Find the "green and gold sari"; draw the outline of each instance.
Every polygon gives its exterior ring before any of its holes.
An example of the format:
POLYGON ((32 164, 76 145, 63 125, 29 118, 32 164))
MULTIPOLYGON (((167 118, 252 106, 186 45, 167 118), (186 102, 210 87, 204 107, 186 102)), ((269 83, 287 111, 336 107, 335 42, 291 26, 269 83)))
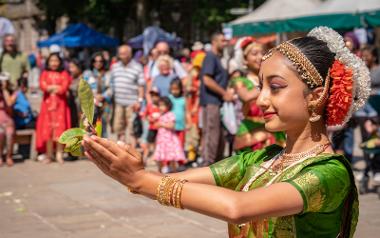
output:
POLYGON ((277 174, 269 169, 262 169, 283 149, 275 144, 254 152, 248 152, 228 158, 210 166, 212 172, 217 185, 238 191, 242 191, 249 181, 255 178, 252 184, 245 189, 251 190, 280 182, 286 182, 294 186, 300 193, 304 202, 304 208, 300 214, 282 217, 273 217, 252 221, 244 225, 228 224, 229 238, 294 237, 352 237, 355 230, 358 218, 358 198, 353 176, 350 165, 343 156, 334 154, 322 154, 293 164, 277 174))

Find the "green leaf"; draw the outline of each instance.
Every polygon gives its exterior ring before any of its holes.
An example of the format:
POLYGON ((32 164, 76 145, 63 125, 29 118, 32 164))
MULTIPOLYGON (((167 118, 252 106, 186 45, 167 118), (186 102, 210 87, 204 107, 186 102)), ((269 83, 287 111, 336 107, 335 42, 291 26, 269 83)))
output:
POLYGON ((82 111, 88 120, 88 121, 91 125, 93 123, 94 113, 94 97, 90 86, 82 77, 80 80, 78 91, 79 98, 82 111))
POLYGON ((58 141, 59 143, 64 144, 71 144, 75 143, 75 139, 77 138, 81 140, 82 138, 86 133, 86 131, 80 128, 71 128, 62 133, 58 141))

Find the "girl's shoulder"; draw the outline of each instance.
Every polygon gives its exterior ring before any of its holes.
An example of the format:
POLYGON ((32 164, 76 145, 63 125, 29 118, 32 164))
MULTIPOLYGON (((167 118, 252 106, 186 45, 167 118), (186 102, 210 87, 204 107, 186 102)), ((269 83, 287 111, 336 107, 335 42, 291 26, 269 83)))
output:
POLYGON ((168 111, 170 112, 167 112, 160 117, 164 120, 175 120, 175 116, 173 112, 172 111, 168 111))

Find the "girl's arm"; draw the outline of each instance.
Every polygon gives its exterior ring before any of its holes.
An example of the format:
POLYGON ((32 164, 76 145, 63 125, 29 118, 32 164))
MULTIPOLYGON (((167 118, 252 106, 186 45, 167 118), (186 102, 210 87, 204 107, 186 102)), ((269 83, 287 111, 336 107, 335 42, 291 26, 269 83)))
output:
MULTIPOLYGON (((181 200, 182 205, 187 209, 236 224, 242 223, 260 218, 291 215, 299 213, 303 210, 303 200, 297 189, 290 184, 286 183, 279 183, 266 187, 257 189, 247 192, 237 192, 224 188, 211 185, 189 182, 184 184, 181 200)), ((83 144, 86 151, 86 156, 98 166, 104 173, 135 191, 149 198, 156 199, 157 188, 161 182, 162 175, 145 171, 142 164, 141 159, 136 156, 133 151, 124 149, 110 141, 93 136, 95 137, 85 137, 83 144)))

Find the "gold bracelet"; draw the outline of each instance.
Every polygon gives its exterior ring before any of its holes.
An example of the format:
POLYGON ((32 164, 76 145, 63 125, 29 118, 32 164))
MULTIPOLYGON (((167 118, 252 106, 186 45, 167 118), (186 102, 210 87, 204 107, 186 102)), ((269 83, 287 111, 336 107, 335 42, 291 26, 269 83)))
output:
POLYGON ((170 178, 166 184, 165 185, 164 199, 162 200, 164 201, 163 205, 169 206, 171 205, 170 200, 173 187, 175 185, 176 181, 176 179, 170 177, 170 178))
POLYGON ((171 206, 176 207, 176 196, 178 189, 180 185, 180 183, 181 182, 177 181, 174 186, 172 191, 171 202, 171 206))
POLYGON ((179 185, 178 190, 176 194, 176 202, 175 207, 180 209, 184 209, 182 205, 181 200, 182 192, 184 184, 188 181, 186 180, 181 180, 179 185))
POLYGON ((156 200, 161 204, 163 204, 163 200, 161 199, 163 199, 164 187, 167 182, 169 178, 169 176, 167 175, 163 177, 162 177, 161 181, 158 187, 157 186, 156 196, 156 200))

